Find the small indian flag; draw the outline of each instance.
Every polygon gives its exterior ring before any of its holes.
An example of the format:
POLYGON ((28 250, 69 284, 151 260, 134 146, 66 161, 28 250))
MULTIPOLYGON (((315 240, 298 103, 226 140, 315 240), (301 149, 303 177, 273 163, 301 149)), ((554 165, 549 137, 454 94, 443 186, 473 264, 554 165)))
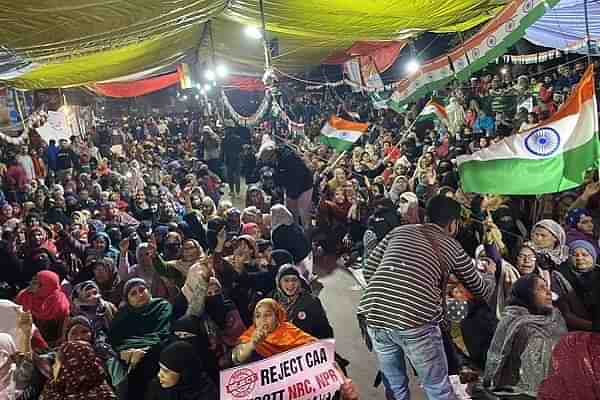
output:
POLYGON ((425 106, 421 112, 417 117, 417 122, 432 120, 438 120, 447 125, 448 118, 446 110, 444 106, 432 99, 431 99, 425 106))
POLYGON ((561 192, 580 186, 584 181, 586 171, 595 166, 600 158, 600 142, 598 136, 598 116, 595 92, 593 66, 589 66, 574 92, 554 115, 534 128, 509 137, 500 142, 467 156, 461 156, 457 158, 462 188, 466 192, 530 195, 561 192))
POLYGON ((368 124, 364 123, 349 121, 333 115, 321 130, 320 142, 328 145, 340 151, 349 150, 352 146, 368 129, 368 124))

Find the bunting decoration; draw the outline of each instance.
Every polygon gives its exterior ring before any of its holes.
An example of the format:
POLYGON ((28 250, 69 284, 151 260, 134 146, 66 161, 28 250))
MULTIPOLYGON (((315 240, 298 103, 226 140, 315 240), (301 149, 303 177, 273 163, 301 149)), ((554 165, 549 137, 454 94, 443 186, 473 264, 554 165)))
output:
POLYGON ((524 36, 525 30, 545 14, 547 9, 555 6, 560 0, 514 0, 489 22, 475 35, 448 53, 430 61, 421 67, 419 71, 409 78, 399 81, 391 99, 398 106, 425 96, 429 93, 445 86, 453 79, 461 81, 467 80, 473 73, 478 71, 505 53, 507 49, 524 36))
POLYGON ((556 59, 561 57, 565 54, 562 51, 555 49, 547 51, 538 53, 523 55, 512 55, 506 54, 495 61, 499 64, 501 59, 503 64, 509 64, 507 63, 518 64, 533 64, 540 63, 556 59))
POLYGON ((263 99, 256 112, 250 116, 246 117, 238 113, 233 107, 225 93, 225 91, 221 91, 221 93, 224 105, 231 117, 235 120, 238 125, 245 126, 254 126, 258 125, 265 116, 268 110, 271 103, 271 92, 267 90, 263 99))
POLYGON ((277 101, 272 101, 272 111, 273 115, 281 118, 288 126, 289 131, 294 135, 300 136, 304 136, 305 124, 303 123, 294 122, 289 116, 285 110, 279 105, 277 101))

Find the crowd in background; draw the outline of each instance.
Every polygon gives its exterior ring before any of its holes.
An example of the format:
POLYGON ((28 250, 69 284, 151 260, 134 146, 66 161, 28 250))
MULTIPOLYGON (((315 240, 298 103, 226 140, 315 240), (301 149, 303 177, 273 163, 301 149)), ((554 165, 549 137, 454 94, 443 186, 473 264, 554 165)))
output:
MULTIPOLYGON (((583 186, 572 191, 536 197, 466 193, 461 190, 455 159, 530 128, 557 112, 587 67, 584 62, 566 65, 542 75, 485 74, 434 94, 446 105, 448 123, 414 123, 427 98, 401 112, 375 109, 364 94, 329 91, 289 95, 289 117, 306 125, 303 136, 287 130, 287 126, 272 118, 251 129, 227 118, 195 114, 139 117, 99 124, 86 136, 45 143, 33 130, 24 145, 0 144, 0 352, 0 399, 142 399, 213 399, 218 398, 219 370, 262 359, 319 339, 335 337, 319 296, 317 260, 333 259, 339 268, 363 269, 367 287, 358 312, 379 361, 381 378, 389 399, 407 399, 404 370, 383 357, 381 329, 387 316, 374 315, 394 301, 385 290, 394 283, 376 274, 380 266, 395 262, 384 255, 398 226, 452 226, 439 249, 455 255, 446 284, 433 297, 432 315, 411 320, 403 328, 419 327, 420 318, 441 325, 445 368, 438 384, 448 383, 448 375, 458 375, 475 396, 599 399, 600 287, 598 227, 600 188, 597 171, 590 171, 583 186), (369 124, 369 132, 343 156, 318 141, 319 130, 332 114, 369 124), (439 209, 455 210, 457 215, 440 215, 439 209)), ((431 361, 411 359, 428 395, 444 390, 429 384, 431 361)), ((359 398, 350 378, 342 386, 341 399, 359 398)), ((351 372, 352 364, 340 354, 335 357, 340 370, 351 372)), ((428 251, 436 247, 417 231, 428 251)))

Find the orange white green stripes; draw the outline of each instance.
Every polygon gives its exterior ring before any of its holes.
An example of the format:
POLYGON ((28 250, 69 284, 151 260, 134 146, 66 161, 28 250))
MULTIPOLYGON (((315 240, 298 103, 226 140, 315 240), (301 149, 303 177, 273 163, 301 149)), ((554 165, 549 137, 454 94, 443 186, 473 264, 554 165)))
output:
POLYGON ((320 142, 335 148, 340 151, 344 151, 350 149, 355 142, 368 130, 368 124, 346 120, 333 115, 321 130, 320 142))
POLYGON ((446 124, 448 120, 447 112, 444 106, 432 99, 425 106, 421 112, 417 117, 417 121, 436 120, 436 119, 446 124))
POLYGON ((462 188, 466 192, 509 194, 535 194, 554 193, 575 188, 583 183, 586 171, 595 166, 600 159, 600 142, 598 138, 598 113, 595 92, 593 66, 589 66, 576 89, 555 115, 530 130, 514 135, 475 153, 457 158, 462 188))

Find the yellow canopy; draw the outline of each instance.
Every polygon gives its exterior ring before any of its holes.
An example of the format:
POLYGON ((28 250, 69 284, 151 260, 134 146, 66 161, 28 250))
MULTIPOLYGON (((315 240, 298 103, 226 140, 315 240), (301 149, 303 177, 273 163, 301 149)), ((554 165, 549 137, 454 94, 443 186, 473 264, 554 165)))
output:
MULTIPOLYGON (((206 57, 210 50, 200 44, 204 22, 211 18, 217 56, 238 71, 260 73, 263 68, 262 44, 245 36, 242 29, 249 25, 261 27, 258 0, 37 0, 1 1, 0 43, 17 55, 38 65, 33 70, 5 83, 19 88, 28 89, 80 85, 113 78, 176 62, 197 48, 206 57)), ((298 72, 315 65, 336 50, 347 48, 356 40, 390 40, 403 38, 425 31, 444 32, 468 29, 492 17, 508 1, 500 0, 263 0, 269 38, 278 38, 279 54, 273 61, 276 68, 286 72, 298 72)))

